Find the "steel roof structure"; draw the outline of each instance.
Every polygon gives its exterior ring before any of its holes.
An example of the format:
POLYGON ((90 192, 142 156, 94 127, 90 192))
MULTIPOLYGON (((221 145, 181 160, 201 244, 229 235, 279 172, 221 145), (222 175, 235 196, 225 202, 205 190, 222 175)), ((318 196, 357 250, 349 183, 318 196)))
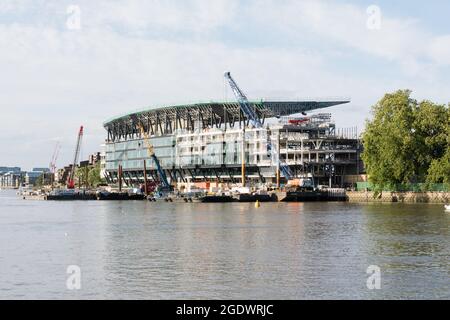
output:
MULTIPOLYGON (((203 128, 207 128, 234 127, 237 122, 239 126, 249 124, 249 121, 243 113, 238 102, 212 102, 188 104, 151 108, 131 113, 111 119, 103 124, 108 133, 108 141, 117 141, 123 139, 132 139, 140 136, 140 131, 137 124, 141 122, 146 132, 150 135, 168 135, 179 129, 194 130, 195 123, 200 123, 203 128)), ((251 101, 250 103, 258 117, 260 117, 263 124, 266 119, 291 115, 334 106, 349 103, 350 99, 334 99, 329 101, 322 100, 300 101, 251 101)))

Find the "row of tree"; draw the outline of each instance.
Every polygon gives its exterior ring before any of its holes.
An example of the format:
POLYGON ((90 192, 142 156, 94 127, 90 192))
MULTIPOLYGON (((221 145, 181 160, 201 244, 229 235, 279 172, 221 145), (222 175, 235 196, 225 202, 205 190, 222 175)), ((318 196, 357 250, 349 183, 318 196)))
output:
POLYGON ((393 187, 400 184, 413 183, 441 183, 450 184, 450 105, 439 105, 427 100, 419 102, 411 98, 411 90, 400 90, 394 93, 385 95, 376 105, 372 107, 373 119, 367 121, 365 131, 362 136, 364 151, 362 156, 370 182, 378 188, 393 187))

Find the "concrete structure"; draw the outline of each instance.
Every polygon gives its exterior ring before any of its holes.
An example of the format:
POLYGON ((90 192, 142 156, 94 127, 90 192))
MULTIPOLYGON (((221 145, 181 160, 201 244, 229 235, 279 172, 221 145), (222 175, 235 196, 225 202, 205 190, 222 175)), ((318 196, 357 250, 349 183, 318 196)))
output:
POLYGON ((21 168, 19 167, 0 167, 0 174, 4 174, 9 172, 13 172, 18 173, 16 172, 21 172, 21 168))
POLYGON ((104 157, 105 175, 109 183, 117 183, 119 164, 123 169, 123 181, 130 186, 142 184, 144 180, 143 167, 146 160, 149 180, 159 180, 155 165, 149 157, 138 127, 138 122, 143 124, 150 137, 156 154, 165 172, 173 184, 196 182, 241 183, 241 164, 245 162, 245 179, 248 184, 275 183, 280 158, 288 164, 296 177, 313 177, 316 184, 344 186, 347 175, 358 176, 363 168, 359 155, 361 150, 356 128, 338 129, 332 120, 330 114, 319 114, 309 117, 288 118, 291 115, 347 103, 348 99, 332 101, 260 101, 250 103, 264 124, 264 128, 255 128, 250 126, 250 121, 243 114, 238 103, 230 102, 217 102, 156 108, 129 114, 108 121, 104 124, 107 134, 104 157), (274 150, 268 151, 268 145, 274 146, 274 150))

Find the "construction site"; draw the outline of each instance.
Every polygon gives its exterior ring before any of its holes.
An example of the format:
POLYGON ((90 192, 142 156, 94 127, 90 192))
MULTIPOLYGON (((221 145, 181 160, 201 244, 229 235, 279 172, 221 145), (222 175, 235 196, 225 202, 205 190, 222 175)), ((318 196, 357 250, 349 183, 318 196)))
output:
POLYGON ((89 160, 80 162, 80 153, 84 132, 84 126, 79 128, 72 162, 62 169, 57 170, 56 163, 61 146, 56 144, 49 168, 50 178, 46 184, 46 191, 37 195, 48 200, 114 200, 159 199, 172 200, 176 198, 217 202, 253 200, 270 201, 284 199, 300 200, 304 199, 327 200, 345 197, 345 190, 353 188, 364 176, 364 167, 360 155, 362 151, 357 128, 338 128, 330 113, 325 113, 323 109, 348 104, 350 99, 249 100, 228 71, 224 76, 235 96, 235 101, 214 101, 193 104, 153 107, 114 118, 105 122, 106 137, 102 152, 89 156, 89 160), (97 183, 88 182, 90 175, 97 183), (94 170, 98 170, 97 179, 94 170))
POLYGON ((365 170, 360 157, 361 147, 356 128, 341 129, 336 126, 330 113, 323 113, 325 108, 350 103, 349 99, 286 101, 275 101, 269 100, 249 101, 230 74, 226 72, 225 77, 236 97, 236 101, 198 103, 185 105, 155 107, 117 117, 104 123, 107 135, 104 153, 103 172, 108 184, 126 188, 144 186, 152 191, 157 187, 184 192, 203 190, 210 192, 223 192, 240 186, 249 190, 280 189, 287 186, 309 187, 346 188, 351 187, 365 170))

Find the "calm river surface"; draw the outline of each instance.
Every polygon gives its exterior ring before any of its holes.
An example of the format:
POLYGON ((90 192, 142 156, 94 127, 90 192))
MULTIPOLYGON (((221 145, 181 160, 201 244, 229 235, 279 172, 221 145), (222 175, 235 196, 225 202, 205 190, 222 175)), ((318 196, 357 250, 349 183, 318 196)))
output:
POLYGON ((430 205, 318 203, 263 204, 258 210, 251 204, 159 204, 143 202, 45 202, 20 200, 12 191, 0 191, 0 299, 268 299, 405 299, 450 298, 450 214, 444 212, 443 205, 430 205), (69 265, 78 265, 81 270, 81 290, 67 290, 66 281, 69 276, 66 272, 69 265), (381 290, 368 290, 366 282, 369 276, 366 272, 370 264, 381 267, 381 290))

